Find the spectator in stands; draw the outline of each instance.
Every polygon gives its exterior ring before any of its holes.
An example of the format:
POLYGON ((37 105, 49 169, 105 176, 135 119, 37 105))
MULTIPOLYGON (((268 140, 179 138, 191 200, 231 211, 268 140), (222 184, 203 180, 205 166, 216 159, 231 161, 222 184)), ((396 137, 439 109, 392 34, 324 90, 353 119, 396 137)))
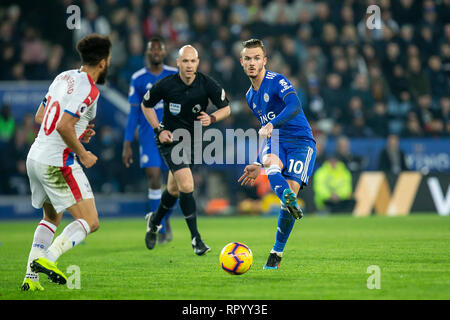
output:
POLYGON ((373 106, 373 98, 369 87, 368 78, 366 74, 358 73, 354 78, 355 80, 353 84, 352 88, 350 92, 351 96, 356 96, 360 98, 362 102, 364 110, 371 110, 373 106))
POLYGON ((408 111, 406 125, 403 132, 402 131, 402 136, 407 137, 412 137, 410 138, 416 137, 416 138, 424 136, 424 132, 421 126, 416 112, 412 111, 410 111, 409 113, 408 111))
POLYGON ((31 145, 34 141, 39 129, 35 122, 35 118, 33 114, 29 113, 28 113, 24 115, 20 128, 22 130, 23 130, 26 136, 27 143, 31 146, 31 145))
POLYGON ((414 42, 414 28, 412 24, 406 24, 401 27, 400 33, 400 37, 399 41, 402 53, 403 52, 405 52, 408 46, 414 42))
POLYGON ((128 44, 129 54, 126 63, 123 67, 120 72, 120 77, 125 84, 127 84, 133 73, 144 65, 143 57, 142 52, 143 54, 144 45, 143 40, 141 34, 137 33, 132 33, 128 39, 128 44))
POLYGON ((376 64, 369 66, 369 77, 371 85, 371 91, 374 101, 385 101, 388 99, 389 93, 389 86, 384 75, 383 75, 382 71, 376 64))
POLYGON ((110 25, 107 19, 103 16, 99 15, 98 7, 95 1, 88 1, 83 7, 81 11, 85 16, 81 18, 81 29, 74 29, 74 42, 75 44, 82 38, 86 35, 93 33, 98 33, 104 35, 108 35, 111 30, 110 25))
POLYGON ((47 53, 43 42, 40 36, 37 28, 29 27, 25 31, 24 37, 22 41, 21 56, 21 60, 24 64, 24 74, 27 79, 36 80, 42 79, 42 75, 46 76, 46 67, 45 63, 47 58, 47 53))
POLYGON ((339 161, 337 155, 333 155, 314 173, 313 180, 314 198, 317 209, 320 214, 331 212, 348 212, 352 210, 355 202, 352 198, 352 177, 350 171, 348 170, 343 162, 339 161))
POLYGON ((440 56, 442 60, 442 67, 448 79, 449 77, 450 79, 450 44, 448 43, 442 43, 440 49, 440 56))
POLYGON ((414 99, 418 99, 419 96, 431 93, 430 92, 430 81, 428 76, 422 69, 420 59, 417 57, 411 57, 408 61, 408 67, 406 76, 408 83, 408 89, 412 95, 414 99))
POLYGON ((3 104, 0 113, 0 142, 7 143, 11 140, 14 134, 15 124, 15 120, 11 114, 9 105, 5 104, 3 104))
POLYGON ((373 110, 371 113, 367 122, 372 131, 372 135, 378 137, 387 137, 389 130, 389 117, 387 113, 387 108, 386 103, 382 101, 376 102, 373 110))
POLYGON ((399 148, 399 136, 392 134, 387 137, 386 146, 381 152, 379 158, 379 170, 385 172, 394 174, 398 174, 403 171, 408 170, 405 153, 399 148))
POLYGON ((322 2, 317 3, 316 7, 315 16, 311 22, 311 25, 313 29, 313 35, 316 39, 321 37, 322 35, 323 29, 325 24, 329 22, 330 14, 330 10, 328 4, 324 1, 320 1, 322 2))
POLYGON ((350 72, 348 62, 345 56, 342 56, 333 60, 333 72, 335 72, 340 75, 341 79, 342 79, 342 83, 348 93, 353 78, 353 76, 350 72))
POLYGON ((420 49, 421 56, 424 61, 428 61, 429 57, 436 54, 438 49, 438 45, 430 25, 425 24, 420 28, 417 43, 420 49))
POLYGON ((405 93, 406 92, 409 96, 408 87, 408 81, 406 77, 405 71, 402 65, 400 64, 396 64, 392 66, 392 74, 390 78, 389 79, 389 84, 391 92, 394 97, 397 101, 402 100, 401 95, 405 93))
POLYGON ((26 169, 26 160, 29 149, 31 145, 28 141, 28 132, 23 128, 19 128, 15 131, 14 138, 9 143, 5 151, 4 157, 9 160, 5 165, 7 169, 7 176, 1 179, 5 179, 8 183, 7 193, 18 194, 27 194, 29 191, 29 184, 26 169), (10 160, 14 159, 14 161, 10 160))
POLYGON ((336 121, 341 121, 343 114, 343 110, 345 110, 347 103, 347 91, 343 88, 342 84, 342 80, 339 74, 335 73, 330 73, 326 79, 326 84, 322 92, 322 96, 324 100, 327 111, 327 115, 336 121))
POLYGON ((371 132, 369 127, 367 125, 367 116, 361 100, 358 96, 355 96, 350 99, 348 106, 347 111, 340 119, 340 123, 345 127, 345 131, 348 136, 355 137, 367 137, 371 136, 371 132))
POLYGON ((181 7, 177 7, 172 11, 170 19, 173 29, 176 35, 176 44, 180 45, 189 41, 190 37, 190 30, 189 19, 187 13, 185 9, 181 7))
POLYGON ((318 80, 314 78, 310 78, 307 82, 307 99, 308 103, 305 105, 304 112, 306 113, 312 127, 320 130, 330 135, 333 125, 333 121, 328 114, 328 110, 326 109, 324 100, 321 94, 318 80))
POLYGON ((300 70, 300 64, 299 66, 300 57, 298 53, 296 51, 295 43, 293 39, 289 37, 285 36, 281 38, 282 54, 285 63, 289 66, 291 74, 297 74, 300 70))
POLYGON ((441 115, 442 115, 442 119, 444 126, 444 133, 447 137, 450 136, 450 97, 448 94, 440 98, 439 102, 441 115))
POLYGON ((48 57, 47 64, 47 74, 45 75, 47 79, 52 79, 56 78, 57 75, 63 71, 62 64, 63 60, 64 50, 62 46, 60 45, 56 45, 52 46, 48 57))
POLYGON ((450 89, 449 86, 449 80, 446 76, 442 68, 442 65, 440 57, 436 55, 432 55, 428 60, 428 66, 427 70, 430 81, 431 87, 431 94, 435 100, 437 100, 444 95, 448 93, 450 89))
POLYGON ((339 161, 345 164, 346 167, 352 172, 361 172, 364 168, 365 164, 363 158, 352 153, 350 147, 350 140, 345 136, 339 136, 336 141, 336 151, 335 155, 339 161))
POLYGON ((392 1, 392 7, 393 13, 396 18, 396 21, 402 26, 406 24, 412 24, 417 22, 420 18, 420 14, 421 10, 420 6, 418 2, 413 0, 402 0, 398 1, 392 1))
POLYGON ((407 90, 405 90, 400 92, 399 99, 397 101, 396 97, 393 99, 389 99, 387 107, 387 111, 389 119, 389 133, 401 134, 404 132, 406 125, 405 117, 413 107, 412 106, 411 96, 407 90))
POLYGON ((321 134, 316 135, 315 140, 316 138, 316 152, 317 152, 315 164, 315 170, 320 167, 322 166, 322 165, 328 158, 325 150, 328 142, 328 136, 323 133, 321 134))
POLYGON ((383 62, 383 71, 386 76, 389 83, 390 84, 392 84, 393 76, 394 66, 398 65, 402 65, 404 61, 401 55, 400 48, 399 44, 396 42, 391 42, 387 44, 386 49, 386 54, 385 58, 383 62))
POLYGON ((434 107, 432 104, 432 100, 430 94, 424 94, 418 97, 417 109, 416 107, 415 112, 416 112, 421 126, 426 134, 430 136, 438 136, 443 134, 444 126, 443 127, 442 115, 439 109, 434 107))

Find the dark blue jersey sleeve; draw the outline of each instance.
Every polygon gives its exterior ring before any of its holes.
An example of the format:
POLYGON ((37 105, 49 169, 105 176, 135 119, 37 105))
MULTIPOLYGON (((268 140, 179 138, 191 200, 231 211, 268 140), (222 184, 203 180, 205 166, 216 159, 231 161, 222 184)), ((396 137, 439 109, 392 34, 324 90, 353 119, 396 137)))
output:
POLYGON ((276 80, 276 86, 274 87, 275 93, 285 105, 285 107, 271 122, 274 128, 279 128, 289 121, 295 118, 301 110, 301 103, 298 97, 295 89, 293 85, 283 76, 279 76, 276 80))

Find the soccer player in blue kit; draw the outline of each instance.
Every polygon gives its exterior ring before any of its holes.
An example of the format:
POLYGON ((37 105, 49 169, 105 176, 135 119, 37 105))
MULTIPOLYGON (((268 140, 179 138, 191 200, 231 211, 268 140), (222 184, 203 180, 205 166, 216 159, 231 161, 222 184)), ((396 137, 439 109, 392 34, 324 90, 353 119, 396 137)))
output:
MULTIPOLYGON (((276 240, 263 269, 278 269, 286 243, 294 225, 296 219, 301 219, 303 214, 297 203, 297 195, 300 189, 307 185, 313 170, 316 154, 315 142, 310 125, 307 121, 295 89, 288 79, 280 74, 266 70, 267 57, 263 41, 256 39, 251 39, 243 42, 240 61, 244 71, 250 79, 251 86, 246 94, 247 103, 261 123, 260 137, 265 138, 265 144, 259 156, 261 160, 273 191, 281 201, 281 207, 277 225, 276 240)), ((238 180, 243 185, 253 185, 261 170, 261 163, 258 161, 245 167, 244 173, 238 180)))
MULTIPOLYGON (((157 148, 152 127, 150 126, 142 112, 140 105, 146 92, 159 80, 173 74, 178 72, 177 68, 164 65, 163 61, 166 55, 166 49, 163 40, 157 37, 153 37, 147 44, 146 57, 147 66, 140 69, 133 74, 131 79, 129 95, 130 111, 126 128, 123 147, 122 159, 127 169, 133 161, 133 157, 131 144, 134 138, 136 127, 139 124, 140 164, 141 168, 144 168, 147 178, 148 186, 149 212, 156 211, 159 205, 161 197, 161 187, 162 171, 167 172, 168 168, 162 159, 157 148)), ((170 241, 172 237, 169 221, 170 212, 161 223, 163 227, 160 231, 158 241, 162 243, 170 241)), ((158 118, 161 121, 163 114, 163 103, 161 100, 154 108, 158 118)))

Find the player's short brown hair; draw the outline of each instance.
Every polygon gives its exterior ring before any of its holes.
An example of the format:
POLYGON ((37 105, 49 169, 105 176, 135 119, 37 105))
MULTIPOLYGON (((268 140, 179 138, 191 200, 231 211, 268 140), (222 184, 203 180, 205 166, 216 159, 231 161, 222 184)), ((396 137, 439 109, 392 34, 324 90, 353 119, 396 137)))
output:
POLYGON ((82 64, 86 65, 93 66, 97 65, 102 59, 107 59, 110 53, 111 48, 112 44, 108 36, 98 34, 90 34, 84 37, 78 41, 76 48, 82 60, 82 64))
POLYGON ((264 45, 262 41, 263 40, 257 39, 249 39, 249 40, 242 42, 243 49, 244 48, 257 48, 257 47, 261 48, 264 54, 265 57, 266 55, 266 50, 264 45))

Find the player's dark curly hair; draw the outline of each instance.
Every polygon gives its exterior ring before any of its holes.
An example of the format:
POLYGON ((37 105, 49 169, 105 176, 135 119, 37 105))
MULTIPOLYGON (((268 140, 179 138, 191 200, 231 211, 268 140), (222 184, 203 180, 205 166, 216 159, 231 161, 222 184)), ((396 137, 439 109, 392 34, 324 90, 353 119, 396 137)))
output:
POLYGON ((266 53, 266 50, 264 45, 262 41, 263 40, 257 39, 249 39, 249 40, 242 42, 243 48, 254 48, 258 47, 261 48, 264 54, 265 57, 266 53))
POLYGON ((79 40, 76 47, 78 52, 80 55, 83 65, 95 66, 103 59, 107 59, 110 53, 111 48, 112 44, 108 36, 98 34, 90 34, 79 40))

